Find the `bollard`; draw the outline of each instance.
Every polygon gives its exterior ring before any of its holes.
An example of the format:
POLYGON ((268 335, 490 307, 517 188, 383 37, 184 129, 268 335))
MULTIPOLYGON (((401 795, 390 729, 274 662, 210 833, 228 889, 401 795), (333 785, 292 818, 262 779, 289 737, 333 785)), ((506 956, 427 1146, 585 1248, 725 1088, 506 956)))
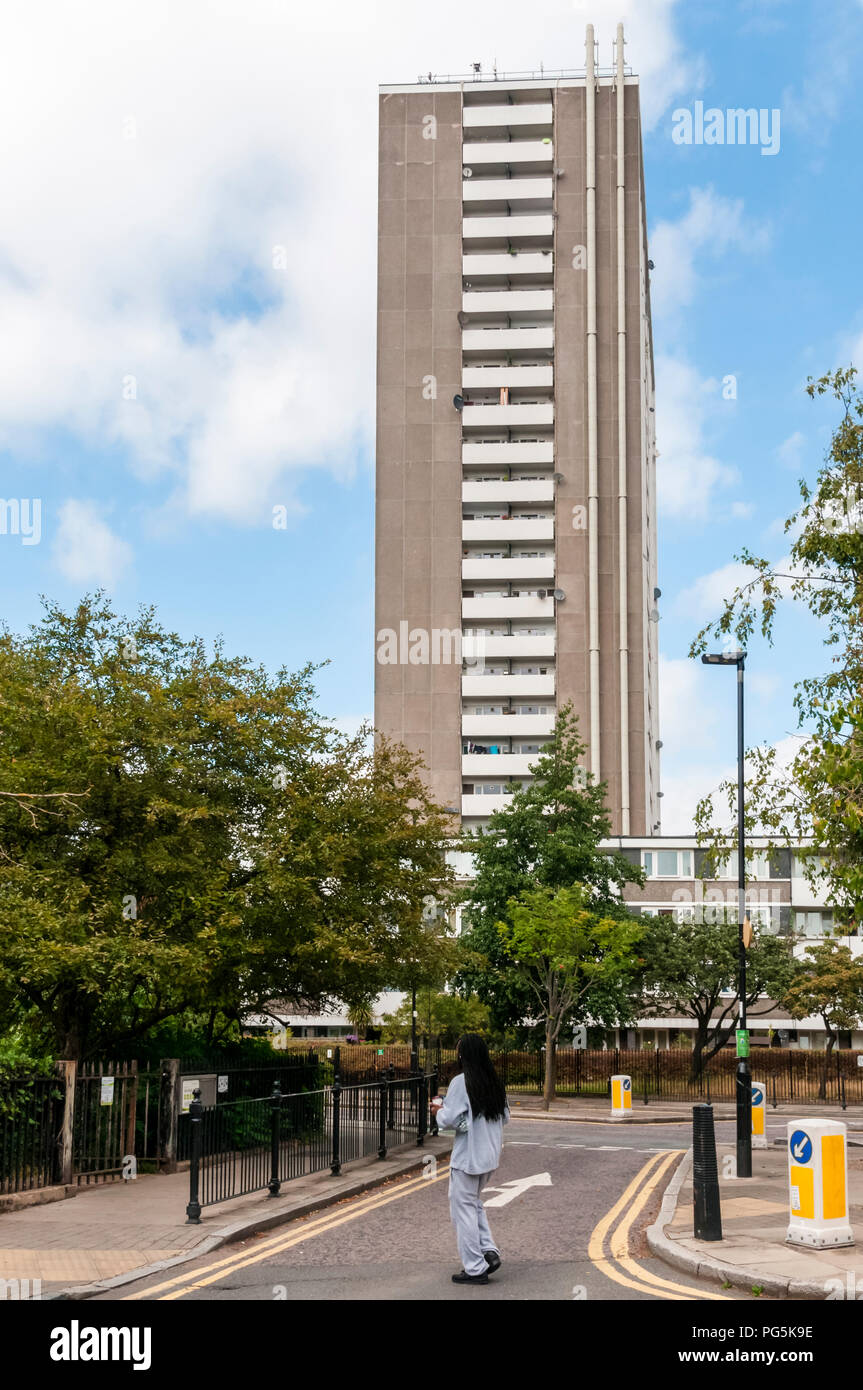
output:
POLYGON ((820 1119, 803 1119, 788 1123, 788 1159, 790 1220, 786 1237, 786 1243, 819 1249, 854 1245, 854 1236, 849 1222, 847 1166, 846 1127, 843 1122, 820 1119))
POLYGON ((190 1199, 187 1205, 187 1224, 200 1224, 201 1216, 201 1205, 199 1199, 199 1184, 200 1162, 202 1154, 202 1127, 203 1107, 200 1100, 201 1090, 196 1088, 193 1092, 193 1098, 189 1106, 190 1128, 190 1199))
POLYGON ((280 1132, 282 1095, 278 1079, 274 1084, 271 1098, 270 1121, 271 1127, 270 1180, 268 1185, 269 1197, 273 1198, 278 1196, 280 1192, 280 1132))
POLYGON ((764 1082, 752 1080, 751 1085, 751 1125, 752 1145, 753 1149, 764 1149, 768 1147, 766 1132, 766 1086, 764 1082))
POLYGON ((694 1238, 709 1241, 722 1240, 721 1216, 715 1138, 713 1108, 710 1104, 703 1103, 693 1106, 693 1180, 694 1238))
POLYGON ((631 1118, 632 1094, 630 1076, 617 1074, 611 1077, 611 1116, 616 1117, 631 1118))
POLYGON ((331 1172, 333 1176, 338 1176, 341 1170, 340 1130, 341 1112, 341 1097, 342 1087, 337 1070, 334 1082, 331 1088, 332 1116, 332 1151, 331 1172))
POLYGON ((386 1132, 387 1124, 388 1085, 385 1079, 378 1084, 379 1100, 379 1139, 378 1158, 382 1160, 386 1158, 387 1154, 386 1132))

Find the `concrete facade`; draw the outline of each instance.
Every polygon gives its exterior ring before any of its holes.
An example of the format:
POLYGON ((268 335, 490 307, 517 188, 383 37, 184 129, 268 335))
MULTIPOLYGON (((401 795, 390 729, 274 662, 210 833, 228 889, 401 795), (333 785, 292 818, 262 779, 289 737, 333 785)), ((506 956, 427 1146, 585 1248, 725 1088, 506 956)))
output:
POLYGON ((526 769, 551 732, 557 708, 572 702, 590 769, 607 783, 613 834, 646 835, 658 830, 655 458, 652 354, 638 84, 619 68, 552 80, 433 82, 381 90, 380 102, 375 727, 424 757, 433 796, 462 814, 466 829, 480 824, 527 778, 526 769), (434 633, 464 631, 466 661, 435 659, 434 633), (394 660, 390 634, 401 634, 401 647, 394 660))

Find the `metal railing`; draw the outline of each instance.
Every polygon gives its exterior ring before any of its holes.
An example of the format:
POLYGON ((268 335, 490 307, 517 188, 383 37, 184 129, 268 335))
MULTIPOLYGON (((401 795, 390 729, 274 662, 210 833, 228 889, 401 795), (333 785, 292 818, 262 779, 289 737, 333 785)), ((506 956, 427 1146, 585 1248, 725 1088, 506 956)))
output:
POLYGON ((0 1195, 15 1194, 53 1185, 60 1180, 58 1144, 62 1128, 65 1091, 64 1083, 56 1078, 29 1077, 6 1080, 0 1086, 0 1195))
POLYGON ((197 1091, 190 1107, 190 1195, 187 1207, 187 1221, 198 1225, 203 1207, 268 1188, 270 1197, 278 1196, 283 1182, 328 1168, 337 1176, 343 1163, 374 1155, 383 1160, 390 1148, 415 1140, 421 1146, 429 1129, 429 1100, 437 1091, 437 1074, 418 1073, 405 1078, 385 1077, 380 1080, 343 1086, 337 1076, 331 1087, 283 1096, 277 1083, 270 1096, 204 1107, 197 1091))

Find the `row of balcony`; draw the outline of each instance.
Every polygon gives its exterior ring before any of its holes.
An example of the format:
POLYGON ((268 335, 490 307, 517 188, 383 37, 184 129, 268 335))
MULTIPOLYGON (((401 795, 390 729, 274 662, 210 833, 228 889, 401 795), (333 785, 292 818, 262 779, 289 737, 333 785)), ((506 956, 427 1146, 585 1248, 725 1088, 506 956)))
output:
POLYGON ((531 250, 476 253, 463 255, 463 273, 470 281, 484 276, 503 277, 509 279, 525 276, 535 277, 537 276, 548 277, 553 274, 553 254, 550 248, 546 250, 531 250))
POLYGON ((552 387, 554 378, 553 364, 549 363, 539 365, 477 365, 465 364, 462 369, 462 387, 472 389, 493 389, 503 386, 513 388, 552 387))
POLYGON ((545 674, 503 674, 486 671, 482 674, 466 674, 462 676, 462 695, 467 698, 498 698, 504 701, 528 697, 543 698, 553 697, 555 693, 555 676, 553 672, 545 674))
POLYGON ((533 634, 517 632, 506 635, 502 634, 468 633, 471 638, 475 636, 479 647, 479 652, 485 661, 496 658, 516 659, 537 658, 553 658, 555 651, 555 635, 553 627, 549 627, 545 632, 533 634))
POLYGON ((500 593, 492 593, 463 597, 462 602, 462 617, 467 620, 497 620, 540 619, 553 622, 555 601, 549 590, 543 598, 537 593, 513 595, 504 595, 500 593))
POLYGON ((464 480, 462 486, 462 499, 464 503, 503 503, 526 502, 551 504, 554 500, 554 482, 549 476, 526 480, 494 479, 479 481, 464 480))
POLYGON ((554 519, 550 513, 547 517, 532 519, 523 519, 515 517, 508 519, 478 518, 462 521, 462 539, 467 542, 494 541, 512 542, 529 541, 552 541, 554 537, 554 519))
POLYGON ((524 102, 515 104, 491 104, 467 105, 463 107, 462 119, 463 129, 480 131, 484 133, 499 129, 505 131, 513 129, 522 130, 533 127, 551 130, 553 122, 553 111, 551 103, 524 102))

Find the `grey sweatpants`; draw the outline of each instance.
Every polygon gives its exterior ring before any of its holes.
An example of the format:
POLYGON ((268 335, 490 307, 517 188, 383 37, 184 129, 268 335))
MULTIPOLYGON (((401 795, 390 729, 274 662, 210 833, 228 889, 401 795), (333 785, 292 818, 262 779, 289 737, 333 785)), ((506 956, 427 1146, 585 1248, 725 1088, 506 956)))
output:
POLYGON ((449 1195, 451 1217, 455 1230, 458 1248, 464 1271, 471 1276, 486 1272, 488 1267, 484 1255, 485 1250, 497 1250, 486 1216, 482 1201, 482 1191, 493 1176, 491 1172, 479 1175, 467 1173, 460 1169, 450 1168, 449 1195))

